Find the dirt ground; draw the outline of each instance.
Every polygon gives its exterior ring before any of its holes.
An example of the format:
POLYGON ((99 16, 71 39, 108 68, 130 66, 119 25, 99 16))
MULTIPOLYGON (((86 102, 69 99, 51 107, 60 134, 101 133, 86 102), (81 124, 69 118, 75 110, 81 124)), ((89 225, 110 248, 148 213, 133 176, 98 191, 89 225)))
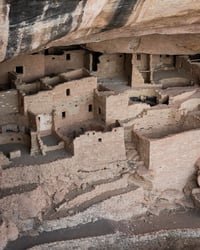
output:
POLYGON ((186 211, 184 209, 172 212, 164 211, 158 216, 154 216, 150 214, 133 221, 123 221, 117 222, 106 220, 101 220, 91 223, 83 224, 73 228, 56 230, 51 232, 44 232, 35 236, 24 236, 8 244, 5 250, 18 250, 27 249, 38 245, 39 246, 33 249, 153 249, 151 250, 160 249, 182 249, 196 249, 194 250, 200 249, 200 238, 195 236, 192 240, 185 232, 187 231, 175 231, 178 230, 200 230, 200 211, 194 209, 186 211), (141 242, 137 240, 137 245, 133 240, 134 237, 139 237, 147 235, 149 235, 147 240, 141 242), (105 240, 98 241, 99 236, 105 240), (164 232, 160 234, 156 236, 161 230, 164 232), (53 242, 57 242, 55 247, 53 242), (40 244, 45 244, 41 248, 40 244), (88 236, 91 240, 87 241, 88 236), (80 241, 78 246, 78 240, 80 241), (88 248, 88 244, 91 246, 88 248), (124 242, 122 247, 122 242, 124 242))

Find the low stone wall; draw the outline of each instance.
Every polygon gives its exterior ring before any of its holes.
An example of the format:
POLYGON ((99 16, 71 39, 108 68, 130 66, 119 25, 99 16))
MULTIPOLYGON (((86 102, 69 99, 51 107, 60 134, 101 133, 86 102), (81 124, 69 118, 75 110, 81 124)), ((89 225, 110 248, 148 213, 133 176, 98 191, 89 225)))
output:
POLYGON ((138 152, 141 158, 144 162, 147 168, 152 171, 154 177, 153 184, 153 188, 158 191, 162 191, 168 189, 176 189, 182 191, 189 179, 195 172, 194 164, 200 155, 199 149, 200 145, 200 129, 196 129, 173 134, 160 138, 148 138, 137 131, 133 131, 133 140, 137 147, 138 152))
POLYGON ((110 124, 115 122, 117 120, 123 120, 135 118, 136 116, 140 114, 145 110, 150 108, 151 107, 147 104, 143 103, 136 103, 129 105, 129 101, 130 93, 126 92, 115 95, 111 95, 106 98, 106 124, 110 124))
POLYGON ((149 165, 150 151, 150 140, 142 135, 135 131, 132 132, 132 137, 133 141, 136 146, 138 152, 141 158, 144 162, 145 165, 148 169, 149 165))
POLYGON ((30 137, 27 135, 22 133, 18 133, 10 132, 11 133, 6 133, 0 134, 0 145, 13 143, 17 143, 21 144, 30 145, 30 137))
POLYGON ((161 105, 152 109, 144 111, 141 117, 135 119, 133 123, 134 127, 134 130, 141 131, 142 131, 142 134, 149 134, 156 129, 157 130, 161 130, 165 127, 169 127, 176 126, 178 125, 181 119, 181 112, 174 108, 164 106, 166 105, 161 105))
POLYGON ((16 124, 9 124, 1 126, 1 129, 2 133, 13 132, 17 132, 15 133, 19 132, 23 132, 24 133, 26 129, 25 126, 21 126, 16 124))

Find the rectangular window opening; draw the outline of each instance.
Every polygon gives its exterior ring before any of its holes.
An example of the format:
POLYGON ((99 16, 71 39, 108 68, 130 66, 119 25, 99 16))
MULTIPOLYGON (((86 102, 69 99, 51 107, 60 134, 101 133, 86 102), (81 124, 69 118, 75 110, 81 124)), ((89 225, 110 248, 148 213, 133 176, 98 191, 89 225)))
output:
POLYGON ((62 112, 62 118, 63 120, 66 116, 66 112, 62 112))
POLYGON ((71 60, 71 54, 66 54, 66 60, 71 60))
POLYGON ((70 89, 66 89, 66 96, 70 96, 70 89))
POLYGON ((91 112, 93 111, 93 107, 92 104, 89 104, 88 107, 88 111, 91 112))
POLYGON ((99 114, 103 113, 102 112, 100 106, 98 110, 99 114))
POLYGON ((23 66, 16 66, 16 73, 19 74, 23 74, 24 71, 23 66))

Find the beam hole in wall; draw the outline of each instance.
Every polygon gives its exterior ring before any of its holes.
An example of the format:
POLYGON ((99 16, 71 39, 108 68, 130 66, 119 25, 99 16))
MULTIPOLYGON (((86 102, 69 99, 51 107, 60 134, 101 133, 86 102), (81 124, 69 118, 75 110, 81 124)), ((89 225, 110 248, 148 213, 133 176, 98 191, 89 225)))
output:
POLYGON ((63 120, 66 116, 66 112, 64 112, 66 111, 62 112, 62 118, 63 120))
POLYGON ((102 138, 98 138, 98 142, 102 142, 102 138))
POLYGON ((55 57, 52 57, 52 60, 55 60, 55 57))
POLYGON ((93 107, 92 104, 89 104, 88 107, 88 112, 92 112, 93 111, 93 107))
POLYGON ((11 138, 11 141, 14 141, 14 138, 11 138))
POLYGON ((66 96, 70 96, 70 89, 66 89, 66 96))
POLYGON ((71 60, 71 54, 67 53, 69 54, 66 54, 66 60, 71 60))
POLYGON ((23 66, 16 66, 16 73, 19 74, 23 74, 24 71, 23 66))
POLYGON ((40 117, 38 117, 38 121, 40 121, 40 117))

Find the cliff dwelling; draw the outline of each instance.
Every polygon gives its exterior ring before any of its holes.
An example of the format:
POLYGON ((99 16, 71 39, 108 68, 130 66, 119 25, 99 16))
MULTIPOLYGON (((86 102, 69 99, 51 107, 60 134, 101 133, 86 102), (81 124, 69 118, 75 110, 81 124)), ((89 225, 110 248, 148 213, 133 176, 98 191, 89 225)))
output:
POLYGON ((13 0, 0 2, 0 28, 2 35, 0 39, 0 217, 0 249, 29 249, 33 250, 56 249, 200 249, 200 243, 200 71, 199 18, 200 2, 187 0, 177 1, 145 0, 117 1, 86 0, 82 1, 34 1, 27 4, 22 1, 13 0))

